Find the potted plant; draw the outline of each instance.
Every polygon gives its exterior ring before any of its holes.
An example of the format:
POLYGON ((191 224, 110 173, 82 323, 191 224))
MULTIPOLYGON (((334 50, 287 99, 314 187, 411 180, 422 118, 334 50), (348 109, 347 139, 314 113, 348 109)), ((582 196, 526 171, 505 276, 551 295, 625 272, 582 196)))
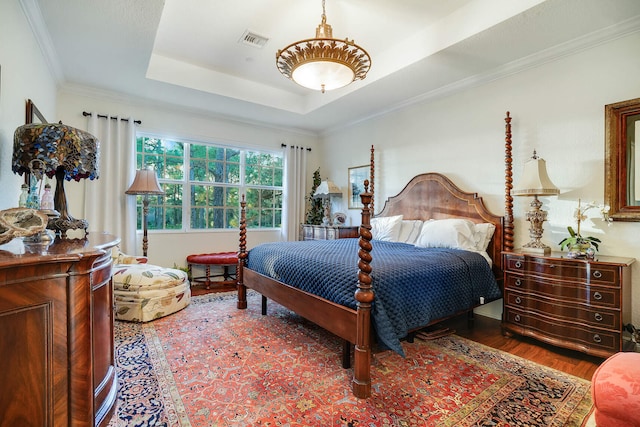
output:
POLYGON ((322 203, 322 199, 316 198, 313 197, 317 189, 317 188, 321 183, 320 167, 313 172, 313 183, 310 194, 308 198, 308 208, 306 214, 306 224, 315 225, 321 225, 324 213, 324 209, 322 203))
POLYGON ((577 231, 571 226, 567 227, 570 236, 563 239, 559 244, 561 250, 567 249, 569 257, 577 258, 587 256, 592 257, 599 248, 601 240, 592 236, 582 236, 580 230, 581 222, 587 219, 586 212, 595 207, 599 208, 603 221, 607 221, 610 226, 612 219, 608 216, 609 206, 603 205, 597 205, 593 202, 588 204, 582 208, 580 198, 574 216, 577 221, 577 231))

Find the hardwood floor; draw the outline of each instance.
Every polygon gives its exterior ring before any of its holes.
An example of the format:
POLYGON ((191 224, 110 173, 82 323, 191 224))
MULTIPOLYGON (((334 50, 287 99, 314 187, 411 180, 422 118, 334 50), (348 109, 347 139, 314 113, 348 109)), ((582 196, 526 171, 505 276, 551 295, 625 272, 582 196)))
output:
POLYGON ((476 315, 473 320, 473 324, 470 328, 466 315, 443 322, 442 324, 456 331, 456 334, 488 346, 522 357, 539 364, 553 368, 590 381, 594 372, 604 359, 584 354, 580 352, 564 349, 543 343, 533 339, 516 335, 509 337, 502 335, 501 321, 489 317, 476 315))
MULTIPOLYGON (((604 359, 587 355, 579 352, 564 349, 545 344, 529 338, 517 336, 507 337, 502 334, 501 324, 499 320, 477 315, 474 318, 472 326, 468 324, 466 314, 446 321, 440 324, 456 331, 456 334, 488 346, 522 357, 539 364, 553 368, 578 377, 591 380, 593 374, 599 365, 604 359)), ((192 286, 192 295, 195 296, 209 293, 231 291, 236 287, 232 285, 223 285, 221 286, 213 286, 208 290, 202 286, 192 286)))

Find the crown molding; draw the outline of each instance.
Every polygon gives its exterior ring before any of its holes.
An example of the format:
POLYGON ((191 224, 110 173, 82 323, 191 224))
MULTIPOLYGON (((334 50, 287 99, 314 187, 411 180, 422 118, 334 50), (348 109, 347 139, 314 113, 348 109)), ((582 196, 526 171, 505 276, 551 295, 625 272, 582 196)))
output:
POLYGON ((44 57, 46 63, 57 84, 61 84, 64 80, 64 74, 58 58, 59 58, 49 33, 40 9, 36 0, 19 0, 20 4, 28 23, 44 57))
POLYGON ((321 135, 327 135, 387 114, 407 108, 417 104, 430 102, 450 96, 527 70, 535 68, 547 63, 554 62, 581 52, 632 34, 640 31, 640 17, 634 17, 622 23, 613 25, 555 46, 503 65, 488 72, 475 75, 424 93, 392 105, 387 108, 376 113, 322 132, 321 135))
POLYGON ((136 106, 140 108, 145 108, 160 109, 169 112, 176 112, 177 109, 181 114, 190 115, 196 115, 201 117, 263 128, 314 137, 318 137, 318 133, 304 129, 274 125, 269 123, 258 121, 244 120, 237 117, 215 113, 202 109, 196 108, 192 108, 170 102, 136 96, 83 85, 68 83, 62 84, 59 88, 60 92, 119 103, 136 106))

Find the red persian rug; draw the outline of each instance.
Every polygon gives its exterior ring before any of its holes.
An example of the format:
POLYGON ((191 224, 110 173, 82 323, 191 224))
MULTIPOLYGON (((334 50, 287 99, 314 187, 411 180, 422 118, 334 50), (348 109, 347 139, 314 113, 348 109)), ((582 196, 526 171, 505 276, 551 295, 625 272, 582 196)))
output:
POLYGON ((268 317, 260 315, 260 296, 250 291, 248 310, 237 310, 235 293, 206 295, 193 298, 190 306, 180 312, 147 324, 116 322, 116 351, 119 381, 118 408, 110 426, 339 426, 358 427, 389 426, 581 426, 592 407, 589 382, 453 335, 432 340, 403 343, 406 359, 389 350, 375 353, 372 372, 373 396, 365 401, 351 395, 351 370, 341 369, 341 343, 339 339, 270 301, 268 317))

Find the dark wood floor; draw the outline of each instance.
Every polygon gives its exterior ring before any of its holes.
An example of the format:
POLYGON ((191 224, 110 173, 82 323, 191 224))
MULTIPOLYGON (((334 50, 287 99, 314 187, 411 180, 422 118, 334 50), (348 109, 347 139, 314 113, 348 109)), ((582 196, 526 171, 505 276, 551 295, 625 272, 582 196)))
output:
POLYGON ((475 315, 472 326, 468 326, 467 316, 461 316, 442 323, 450 328, 455 330, 458 335, 497 349, 522 357, 539 364, 553 368, 584 379, 591 380, 593 373, 604 359, 587 355, 580 352, 568 350, 545 344, 531 338, 516 336, 509 337, 502 335, 501 320, 475 315))
MULTIPOLYGON (((473 325, 469 326, 466 315, 444 321, 442 325, 455 330, 457 335, 461 336, 491 347, 525 358, 536 363, 556 369, 575 376, 590 380, 597 367, 604 359, 586 355, 582 353, 563 349, 548 345, 529 338, 516 336, 512 337, 503 336, 500 321, 484 316, 474 316, 473 325)), ((212 287, 208 290, 200 286, 192 286, 192 295, 200 295, 213 292, 231 291, 236 287, 232 285, 212 287)))

